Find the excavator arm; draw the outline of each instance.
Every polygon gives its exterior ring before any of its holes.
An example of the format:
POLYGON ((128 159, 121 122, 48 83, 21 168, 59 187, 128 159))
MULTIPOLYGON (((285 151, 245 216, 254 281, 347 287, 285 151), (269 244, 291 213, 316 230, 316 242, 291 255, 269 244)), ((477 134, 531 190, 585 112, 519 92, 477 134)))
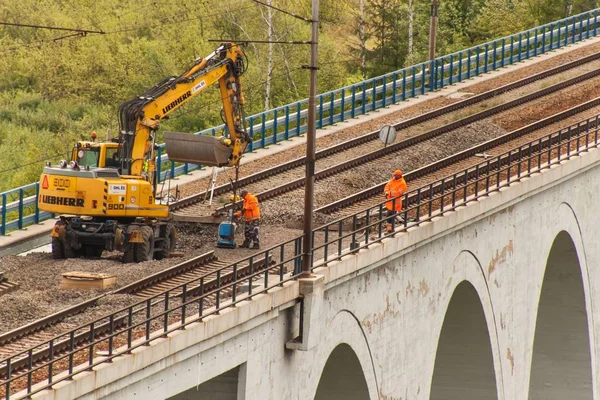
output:
POLYGON ((122 104, 119 109, 121 170, 124 175, 139 176, 146 171, 151 182, 154 171, 154 133, 159 127, 160 121, 213 84, 218 83, 222 100, 224 117, 229 136, 218 138, 170 132, 166 133, 167 150, 170 160, 191 162, 211 166, 232 166, 237 164, 250 139, 244 129, 243 96, 239 77, 246 71, 246 60, 243 52, 236 44, 228 42, 222 44, 206 58, 199 58, 191 68, 178 77, 167 77, 141 95, 122 104))

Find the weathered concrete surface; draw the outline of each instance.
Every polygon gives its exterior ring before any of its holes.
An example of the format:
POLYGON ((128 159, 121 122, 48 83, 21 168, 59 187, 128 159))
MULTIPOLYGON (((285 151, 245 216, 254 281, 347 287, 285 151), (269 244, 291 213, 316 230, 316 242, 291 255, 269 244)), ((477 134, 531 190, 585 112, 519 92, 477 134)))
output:
POLYGON ((207 398, 202 391, 226 381, 229 398, 236 392, 238 399, 308 399, 319 398, 372 399, 581 399, 600 399, 597 367, 600 325, 594 311, 598 308, 600 247, 597 242, 600 213, 596 212, 600 193, 600 151, 593 150, 460 209, 315 272, 323 277, 323 303, 315 303, 309 335, 316 334, 302 350, 288 350, 285 345, 298 335, 300 285, 296 281, 216 317, 212 317, 124 357, 34 398, 53 399, 179 399, 207 398), (541 323, 536 332, 539 305, 541 323))

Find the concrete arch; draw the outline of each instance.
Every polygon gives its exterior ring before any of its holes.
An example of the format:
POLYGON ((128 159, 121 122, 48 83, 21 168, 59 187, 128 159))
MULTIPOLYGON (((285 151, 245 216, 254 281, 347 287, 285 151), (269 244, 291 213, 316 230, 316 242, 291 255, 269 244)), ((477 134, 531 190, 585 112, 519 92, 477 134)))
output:
POLYGON ((315 400, 361 400, 369 398, 368 388, 360 362, 356 354, 348 344, 342 343, 337 346, 330 355, 326 363, 320 378, 315 396, 315 400))
POLYGON ((496 319, 486 277, 480 262, 472 252, 464 250, 457 255, 452 264, 453 275, 460 279, 447 285, 445 295, 445 306, 436 326, 437 341, 433 347, 437 349, 431 371, 430 399, 462 399, 467 398, 490 399, 504 399, 502 366, 500 354, 496 319))
MULTIPOLYGON (((584 277, 587 276, 587 266, 582 264, 585 260, 582 248, 578 251, 572 235, 566 230, 561 230, 555 237, 549 250, 538 303, 529 385, 529 400, 544 399, 552 400, 563 399, 593 399, 593 372, 591 345, 591 318, 590 309, 584 277)), ((577 219, 572 209, 565 204, 561 204, 560 208, 568 207, 572 216, 577 219)), ((571 227, 570 231, 574 233, 575 237, 580 236, 580 231, 571 227)))
MULTIPOLYGON (((563 244, 567 237, 572 245, 571 249, 574 251, 580 273, 587 320, 589 344, 589 350, 591 357, 592 390, 596 398, 600 393, 600 380, 598 376, 598 359, 596 342, 597 330, 594 318, 596 306, 596 301, 593 297, 592 283, 587 258, 587 252, 585 243, 595 243, 596 238, 588 238, 584 240, 582 229, 583 224, 573 206, 566 202, 561 202, 552 213, 552 218, 558 222, 556 230, 548 233, 547 247, 544 253, 548 258, 558 238, 563 244)), ((539 351, 535 344, 538 327, 536 320, 535 328, 531 333, 530 341, 532 350, 530 360, 531 364, 530 373, 526 382, 527 386, 523 391, 529 391, 531 387, 540 384, 534 381, 538 378, 533 376, 535 370, 534 361, 534 352, 539 351)), ((540 306, 542 302, 543 283, 546 278, 547 270, 549 266, 547 257, 543 274, 540 278, 540 291, 538 295, 537 312, 539 317, 540 306)), ((537 363, 537 369, 541 368, 537 363)))
MULTIPOLYGON (((308 392, 313 394, 307 398, 322 399, 333 399, 337 398, 344 399, 365 399, 364 394, 367 393, 369 399, 378 399, 378 383, 371 353, 366 336, 359 322, 352 312, 348 310, 340 310, 327 325, 324 331, 324 337, 319 348, 319 358, 314 360, 313 366, 315 371, 319 371, 318 379, 314 379, 308 384, 312 386, 308 392), (340 389, 336 380, 341 377, 340 373, 345 373, 352 379, 359 381, 354 390, 358 390, 362 397, 330 397, 335 392, 330 389, 340 389), (335 367, 344 362, 350 363, 341 371, 335 367), (323 377, 328 381, 321 384, 323 377)), ((349 396, 342 386, 339 393, 349 396)), ((342 380, 343 385, 347 385, 346 381, 342 380)))
POLYGON ((430 400, 456 400, 468 398, 473 398, 489 400, 498 398, 493 356, 491 343, 483 308, 474 286, 467 281, 463 281, 457 287, 449 304, 440 336, 432 380, 430 400))

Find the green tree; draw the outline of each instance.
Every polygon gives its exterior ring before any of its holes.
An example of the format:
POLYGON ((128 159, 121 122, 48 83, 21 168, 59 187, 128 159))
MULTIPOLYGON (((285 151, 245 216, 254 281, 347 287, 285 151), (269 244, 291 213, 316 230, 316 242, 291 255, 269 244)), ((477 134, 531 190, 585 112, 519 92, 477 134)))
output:
POLYGON ((370 66, 371 75, 379 75, 391 71, 399 69, 403 64, 407 54, 407 47, 406 34, 407 30, 406 17, 407 12, 405 5, 399 0, 367 0, 367 24, 369 35, 373 43, 373 46, 367 56, 370 66))

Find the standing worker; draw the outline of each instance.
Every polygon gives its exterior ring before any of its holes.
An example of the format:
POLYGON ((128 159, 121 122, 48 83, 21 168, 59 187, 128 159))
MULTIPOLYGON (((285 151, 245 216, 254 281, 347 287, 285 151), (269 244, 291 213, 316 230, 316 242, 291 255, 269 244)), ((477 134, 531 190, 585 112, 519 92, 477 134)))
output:
POLYGON ((396 199, 386 203, 387 213, 387 223, 386 230, 388 233, 392 231, 394 217, 402 210, 402 196, 407 190, 407 184, 400 169, 394 171, 392 179, 385 185, 384 192, 387 199, 396 199))
POLYGON ((245 222, 244 231, 244 241, 242 245, 239 246, 242 248, 249 248, 258 249, 260 248, 259 239, 259 232, 260 210, 257 197, 249 193, 246 189, 241 189, 240 195, 243 200, 243 209, 235 213, 236 218, 242 216, 245 222), (250 245, 252 241, 255 243, 252 247, 250 245))

